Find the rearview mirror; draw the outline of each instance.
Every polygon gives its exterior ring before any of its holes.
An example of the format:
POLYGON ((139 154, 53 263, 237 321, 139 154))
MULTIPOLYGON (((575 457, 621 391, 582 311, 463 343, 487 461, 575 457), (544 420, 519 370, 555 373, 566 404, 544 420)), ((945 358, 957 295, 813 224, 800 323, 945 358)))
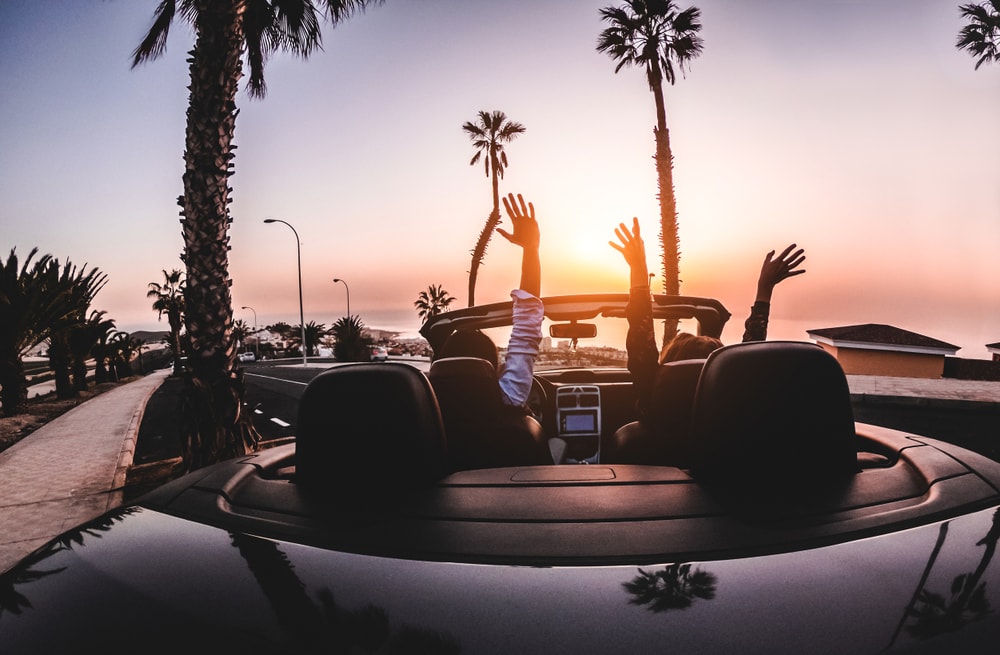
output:
POLYGON ((554 338, 570 339, 589 338, 597 337, 597 328, 596 324, 590 323, 578 323, 574 321, 570 323, 554 324, 550 325, 549 330, 550 336, 554 338))

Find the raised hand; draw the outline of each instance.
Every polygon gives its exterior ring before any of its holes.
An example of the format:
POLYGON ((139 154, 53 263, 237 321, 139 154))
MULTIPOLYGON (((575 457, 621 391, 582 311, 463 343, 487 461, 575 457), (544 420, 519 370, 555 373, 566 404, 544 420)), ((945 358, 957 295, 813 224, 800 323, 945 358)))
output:
POLYGON ((798 268, 805 260, 804 250, 793 243, 786 247, 776 258, 774 249, 767 254, 761 267, 756 300, 770 303, 771 294, 775 286, 785 279, 805 273, 805 269, 798 268))
POLYGON ((495 230, 510 242, 525 249, 538 249, 540 238, 538 225, 535 216, 535 212, 532 202, 525 203, 521 194, 517 194, 517 203, 513 193, 502 199, 505 209, 512 223, 512 233, 499 227, 495 230))
POLYGON ((614 230, 621 244, 609 240, 609 244, 621 253, 630 267, 630 283, 633 288, 649 284, 644 243, 641 237, 638 219, 634 217, 631 232, 624 223, 620 223, 619 227, 614 230))

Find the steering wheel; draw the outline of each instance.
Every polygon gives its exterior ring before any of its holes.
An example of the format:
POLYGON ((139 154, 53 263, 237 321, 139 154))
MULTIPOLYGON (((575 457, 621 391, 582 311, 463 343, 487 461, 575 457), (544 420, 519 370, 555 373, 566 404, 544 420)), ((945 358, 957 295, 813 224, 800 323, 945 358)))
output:
POLYGON ((543 419, 543 414, 547 396, 544 389, 536 378, 533 378, 531 388, 527 400, 527 406, 533 417, 541 423, 543 419))

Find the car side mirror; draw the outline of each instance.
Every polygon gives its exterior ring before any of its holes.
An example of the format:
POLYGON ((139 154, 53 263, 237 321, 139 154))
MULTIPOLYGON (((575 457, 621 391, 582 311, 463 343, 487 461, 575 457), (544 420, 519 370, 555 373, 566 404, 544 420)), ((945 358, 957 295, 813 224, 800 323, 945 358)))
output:
POLYGON ((590 323, 578 323, 575 321, 568 323, 552 324, 549 328, 549 333, 551 337, 565 339, 594 338, 597 334, 597 328, 596 324, 590 323))

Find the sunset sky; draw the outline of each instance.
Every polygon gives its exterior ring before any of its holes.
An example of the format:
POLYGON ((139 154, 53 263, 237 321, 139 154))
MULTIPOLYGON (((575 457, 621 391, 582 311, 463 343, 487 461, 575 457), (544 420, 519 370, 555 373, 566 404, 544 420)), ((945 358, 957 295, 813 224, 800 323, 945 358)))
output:
MULTIPOLYGON (((346 279, 352 310, 366 325, 415 335, 420 323, 412 303, 429 284, 441 284, 465 306, 469 252, 491 208, 490 184, 461 126, 482 110, 501 110, 528 130, 507 148, 510 165, 500 191, 524 194, 536 207, 542 232, 543 295, 628 290, 628 269, 608 243, 617 224, 637 215, 646 236, 650 270, 659 271, 653 100, 640 69, 614 70, 614 61, 595 50, 604 0, 388 0, 334 29, 324 29, 324 49, 305 61, 277 54, 265 69, 268 93, 263 101, 238 97, 230 266, 235 318, 264 323, 298 323, 295 240, 291 230, 264 218, 287 220, 301 236, 305 318, 328 325, 346 312, 346 279)), ((807 329, 882 322, 962 346, 959 356, 987 358, 986 344, 1000 339, 1000 64, 974 69, 975 58, 953 47, 962 22, 956 0, 700 0, 705 51, 666 93, 680 225, 682 293, 719 298, 734 315, 722 338, 738 341, 764 253, 795 241, 807 250, 806 274, 786 282, 775 291, 770 337, 805 339, 807 329)), ((145 297, 148 283, 182 265, 179 208, 191 30, 176 23, 163 58, 132 70, 129 55, 150 26, 158 0, 0 0, 0 253, 39 251, 101 269, 110 279, 93 303, 126 330, 165 329, 145 297)), ((505 301, 518 278, 518 250, 496 236, 480 271, 477 301, 505 301)))

